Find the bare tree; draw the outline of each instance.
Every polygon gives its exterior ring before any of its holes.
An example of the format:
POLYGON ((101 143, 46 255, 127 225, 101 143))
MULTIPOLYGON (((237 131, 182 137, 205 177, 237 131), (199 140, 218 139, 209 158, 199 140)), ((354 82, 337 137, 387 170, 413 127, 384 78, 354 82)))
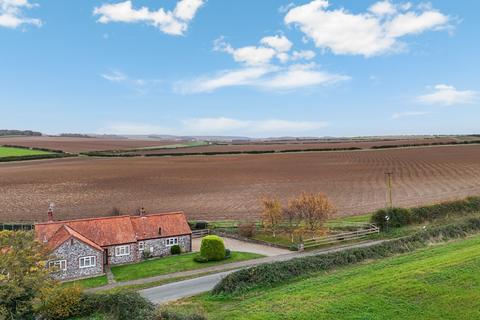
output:
POLYGON ((325 195, 321 193, 316 194, 312 193, 303 192, 300 196, 290 201, 289 210, 293 210, 297 216, 301 216, 305 222, 306 225, 311 232, 317 231, 325 222, 328 218, 337 211, 325 195))
POLYGON ((263 225, 267 228, 271 229, 273 237, 276 237, 276 231, 279 225, 282 221, 282 207, 280 202, 278 199, 270 198, 261 198, 262 210, 262 215, 261 213, 263 225))
POLYGON ((291 241, 293 244, 294 240, 294 235, 298 230, 303 218, 302 216, 302 212, 299 211, 295 209, 295 204, 293 200, 290 200, 287 207, 282 210, 283 215, 283 219, 287 226, 288 231, 290 235, 291 241))
POLYGON ((113 207, 111 210, 111 216, 120 216, 121 214, 121 210, 117 207, 113 207))

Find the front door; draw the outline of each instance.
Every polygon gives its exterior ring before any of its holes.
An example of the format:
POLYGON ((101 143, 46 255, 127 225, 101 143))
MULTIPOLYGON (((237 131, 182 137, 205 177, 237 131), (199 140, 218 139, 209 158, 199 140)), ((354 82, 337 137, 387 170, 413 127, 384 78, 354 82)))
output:
POLYGON ((104 253, 104 265, 108 265, 109 263, 109 261, 108 248, 105 248, 104 253))

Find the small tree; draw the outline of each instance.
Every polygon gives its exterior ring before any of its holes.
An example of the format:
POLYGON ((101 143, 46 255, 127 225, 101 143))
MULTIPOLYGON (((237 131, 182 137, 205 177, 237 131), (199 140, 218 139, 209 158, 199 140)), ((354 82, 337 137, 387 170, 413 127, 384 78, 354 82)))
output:
POLYGON ((49 256, 48 252, 42 244, 34 240, 34 233, 21 231, 2 231, 0 234, 0 315, 8 319, 34 319, 34 305, 36 305, 41 295, 41 291, 54 286, 55 284, 49 277, 48 271, 45 267, 45 263, 49 256))
POLYGON ((302 217, 309 231, 313 232, 317 231, 332 214, 336 211, 334 207, 325 195, 321 193, 316 194, 303 192, 300 196, 294 199, 290 202, 289 209, 295 211, 295 214, 302 217))
POLYGON ((276 237, 276 231, 279 225, 282 221, 282 207, 280 202, 278 199, 266 198, 261 199, 262 209, 262 219, 263 225, 267 228, 271 229, 273 237, 276 237))
POLYGON ((283 212, 283 220, 286 222, 288 231, 290 235, 291 241, 293 244, 294 240, 295 233, 298 233, 300 224, 301 224, 303 218, 302 216, 302 212, 295 209, 295 202, 292 200, 290 200, 288 205, 286 209, 285 207, 282 212, 283 212))
POLYGON ((111 216, 120 216, 121 214, 121 210, 117 207, 113 207, 111 210, 111 216))

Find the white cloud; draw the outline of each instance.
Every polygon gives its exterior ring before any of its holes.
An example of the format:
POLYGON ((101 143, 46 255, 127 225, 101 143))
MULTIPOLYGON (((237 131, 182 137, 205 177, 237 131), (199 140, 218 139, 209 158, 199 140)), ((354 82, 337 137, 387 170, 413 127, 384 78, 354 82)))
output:
POLYGON ((307 4, 291 8, 284 18, 285 23, 296 25, 307 36, 312 39, 317 47, 324 50, 328 49, 335 54, 344 55, 362 55, 367 57, 401 51, 406 45, 398 40, 401 36, 417 34, 430 30, 436 30, 447 27, 449 17, 430 7, 418 6, 415 11, 409 11, 412 5, 395 5, 388 1, 381 1, 371 6, 367 12, 355 14, 343 9, 329 10, 330 3, 326 0, 314 0, 307 4))
POLYGON ((37 6, 37 4, 33 4, 26 0, 0 0, 0 27, 4 27, 14 29, 20 26, 25 25, 33 25, 39 27, 42 25, 42 21, 40 19, 27 17, 23 14, 25 9, 31 9, 37 6))
POLYGON ((128 88, 135 91, 140 94, 146 94, 148 91, 161 82, 162 81, 156 80, 148 80, 136 78, 132 78, 120 71, 116 70, 112 70, 106 73, 100 74, 101 77, 111 82, 120 84, 124 85, 128 88))
POLYGON ((349 80, 350 77, 342 75, 328 73, 320 70, 315 64, 295 64, 288 67, 281 67, 269 66, 242 68, 235 70, 225 71, 210 77, 201 77, 192 81, 180 82, 176 84, 176 91, 185 94, 211 92, 221 88, 239 86, 248 86, 263 90, 278 91, 290 90, 307 87, 329 85, 337 82, 349 80))
POLYGON ((173 11, 167 11, 163 8, 153 11, 146 7, 142 7, 138 9, 133 9, 132 1, 128 0, 114 4, 104 4, 99 7, 95 7, 93 14, 100 16, 97 22, 104 23, 116 22, 133 23, 146 23, 155 26, 165 33, 172 35, 183 35, 188 28, 188 24, 194 17, 199 8, 204 4, 204 0, 179 0, 176 5, 173 11))
POLYGON ((411 117, 422 116, 426 115, 431 114, 431 112, 421 111, 408 111, 404 112, 394 113, 391 118, 393 119, 397 119, 407 117, 411 117))
POLYGON ((458 90, 454 87, 449 85, 442 84, 434 85, 433 92, 417 97, 417 101, 421 103, 430 104, 444 105, 448 106, 453 105, 472 104, 478 101, 479 93, 475 91, 469 90, 458 90))
POLYGON ((317 54, 313 51, 309 50, 304 50, 300 51, 294 51, 292 54, 292 60, 298 60, 302 59, 309 60, 313 59, 316 55, 317 54))
POLYGON ((392 15, 396 13, 397 11, 396 7, 388 0, 384 0, 386 1, 380 1, 376 3, 369 8, 369 11, 379 16, 392 15))
POLYGON ((214 41, 214 50, 230 54, 236 62, 241 64, 240 68, 232 70, 225 70, 211 76, 202 76, 192 80, 177 82, 174 88, 176 92, 186 94, 192 93, 211 92, 224 87, 243 86, 248 86, 266 90, 290 90, 305 87, 326 85, 351 79, 347 76, 334 74, 323 71, 314 63, 306 64, 295 61, 302 60, 312 60, 315 56, 315 52, 308 50, 294 51, 290 53, 293 45, 286 37, 277 35, 265 37, 260 40, 261 46, 249 46, 234 48, 221 37, 214 41), (294 63, 287 65, 289 61, 294 63))
POLYGON ((290 135, 299 136, 308 133, 314 133, 328 126, 330 123, 323 121, 300 121, 276 119, 256 120, 246 120, 224 117, 196 118, 182 120, 179 125, 172 127, 167 127, 159 125, 141 123, 115 122, 109 123, 97 130, 97 134, 112 134, 125 135, 134 134, 139 135, 158 134, 181 135, 231 135, 256 137, 261 136, 277 136, 290 135))
POLYGON ((265 37, 260 40, 260 43, 264 45, 272 48, 279 52, 286 52, 290 50, 292 48, 293 44, 284 36, 280 36, 276 35, 277 36, 271 36, 265 37))

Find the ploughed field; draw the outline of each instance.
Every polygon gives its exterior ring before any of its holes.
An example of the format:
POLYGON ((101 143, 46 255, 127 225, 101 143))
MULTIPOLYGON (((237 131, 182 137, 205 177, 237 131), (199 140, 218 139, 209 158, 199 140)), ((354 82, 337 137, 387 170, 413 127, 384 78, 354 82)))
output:
POLYGON ((33 148, 41 148, 74 153, 92 151, 115 150, 123 150, 135 148, 154 147, 174 144, 179 142, 163 140, 145 140, 113 138, 88 138, 66 137, 49 137, 43 136, 33 137, 27 136, 29 137, 0 137, 0 145, 12 145, 33 148))
POLYGON ((259 198, 265 195, 278 196, 285 200, 303 191, 325 192, 336 205, 341 215, 366 213, 384 206, 386 201, 385 171, 393 171, 393 193, 395 205, 412 206, 480 194, 480 145, 464 145, 360 151, 324 152, 244 155, 116 158, 93 158, 85 157, 0 164, 0 219, 4 221, 45 220, 48 204, 53 201, 56 205, 56 219, 61 219, 108 215, 114 205, 124 213, 131 213, 137 208, 144 206, 148 212, 176 210, 184 210, 190 219, 257 219, 259 215, 259 198))

